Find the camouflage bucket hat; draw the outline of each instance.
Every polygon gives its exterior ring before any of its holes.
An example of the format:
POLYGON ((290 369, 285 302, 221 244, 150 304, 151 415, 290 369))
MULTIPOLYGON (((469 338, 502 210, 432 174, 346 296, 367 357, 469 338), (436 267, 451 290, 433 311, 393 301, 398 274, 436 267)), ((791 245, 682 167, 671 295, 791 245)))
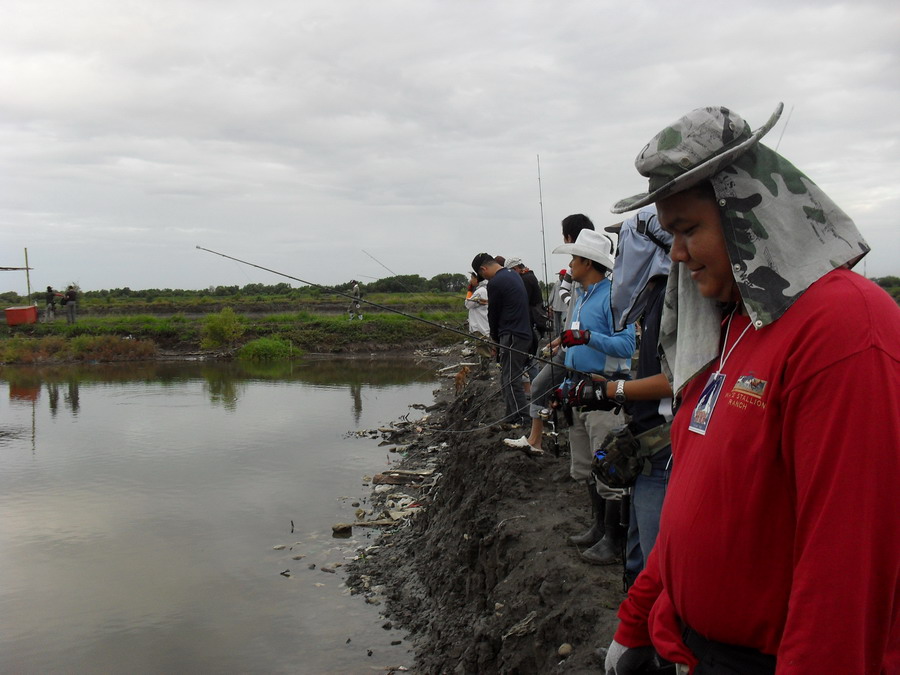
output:
POLYGON ((660 132, 644 147, 635 160, 635 165, 640 174, 649 178, 649 191, 620 200, 610 209, 614 213, 623 213, 657 201, 667 196, 684 190, 715 175, 757 145, 762 137, 769 132, 781 116, 783 104, 779 103, 767 123, 752 133, 749 125, 737 114, 724 107, 707 107, 694 110, 660 132))

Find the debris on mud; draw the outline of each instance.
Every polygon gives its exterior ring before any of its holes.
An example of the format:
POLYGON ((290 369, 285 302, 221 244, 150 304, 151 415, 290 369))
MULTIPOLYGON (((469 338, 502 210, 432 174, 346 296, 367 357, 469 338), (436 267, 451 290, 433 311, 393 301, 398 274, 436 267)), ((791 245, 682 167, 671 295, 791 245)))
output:
MULTIPOLYGON (((407 630, 417 658, 409 670, 420 673, 564 673, 597 672, 603 668, 597 648, 609 645, 616 623, 615 612, 623 598, 621 565, 598 568, 582 561, 567 537, 588 528, 589 514, 582 487, 568 478, 569 454, 559 454, 554 439, 545 439, 544 455, 532 455, 504 445, 502 439, 521 436, 523 431, 497 422, 504 414, 496 367, 490 365, 484 373, 471 364, 463 379, 453 376, 435 392, 435 402, 421 419, 410 420, 411 413, 380 431, 386 443, 401 449, 397 467, 373 476, 372 520, 388 522, 374 545, 365 547, 348 566, 348 585, 372 604, 383 602, 382 612, 394 627, 407 630)), ((464 347, 440 350, 443 362, 454 366, 470 361, 464 347)))

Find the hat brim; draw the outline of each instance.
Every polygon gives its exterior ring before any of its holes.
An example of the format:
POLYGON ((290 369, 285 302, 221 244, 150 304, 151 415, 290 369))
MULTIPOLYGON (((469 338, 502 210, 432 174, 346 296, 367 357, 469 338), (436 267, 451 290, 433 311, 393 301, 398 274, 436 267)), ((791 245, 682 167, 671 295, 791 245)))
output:
POLYGON ((576 255, 597 262, 610 270, 613 268, 615 262, 612 257, 596 248, 577 243, 577 241, 573 243, 560 245, 551 252, 554 254, 561 254, 576 255))
POLYGON ((687 189, 716 174, 751 149, 775 126, 783 111, 783 103, 779 102, 769 119, 765 124, 752 133, 748 139, 720 154, 714 156, 686 172, 678 176, 653 192, 640 194, 620 200, 611 208, 611 212, 617 214, 624 213, 657 201, 665 197, 687 189))

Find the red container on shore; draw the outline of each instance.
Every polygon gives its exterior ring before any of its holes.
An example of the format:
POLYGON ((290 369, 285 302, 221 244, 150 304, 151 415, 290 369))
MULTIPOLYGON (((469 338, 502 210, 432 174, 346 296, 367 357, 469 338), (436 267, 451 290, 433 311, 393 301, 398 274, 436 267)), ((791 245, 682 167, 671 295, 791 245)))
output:
POLYGON ((31 306, 11 307, 5 309, 6 324, 12 326, 22 324, 32 324, 37 322, 38 312, 36 304, 31 306))

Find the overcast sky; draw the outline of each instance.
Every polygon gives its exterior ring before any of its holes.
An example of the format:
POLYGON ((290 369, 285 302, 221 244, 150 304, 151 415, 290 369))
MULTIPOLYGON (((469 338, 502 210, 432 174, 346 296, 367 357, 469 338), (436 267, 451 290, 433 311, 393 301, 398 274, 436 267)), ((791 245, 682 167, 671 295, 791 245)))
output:
MULTIPOLYGON (((608 210, 616 200, 647 189, 632 161, 653 134, 694 107, 727 105, 758 128, 781 100, 786 113, 765 139, 820 185, 857 223, 873 249, 863 271, 869 276, 900 275, 900 64, 900 10, 896 1, 839 3, 787 0, 718 4, 706 0, 613 2, 272 0, 4 0, 0 34, 0 266, 22 265, 28 247, 32 289, 78 282, 82 288, 202 288, 212 285, 278 283, 285 279, 196 250, 198 244, 322 285, 402 274, 465 272, 478 251, 521 257, 543 279, 542 220, 536 157, 540 156, 544 232, 548 251, 560 243, 559 221, 568 213, 585 212, 599 226, 618 221, 608 210)), ((0 290, 26 291, 23 272, 5 272, 0 290)), ((550 271, 565 267, 569 257, 547 255, 550 271)))

